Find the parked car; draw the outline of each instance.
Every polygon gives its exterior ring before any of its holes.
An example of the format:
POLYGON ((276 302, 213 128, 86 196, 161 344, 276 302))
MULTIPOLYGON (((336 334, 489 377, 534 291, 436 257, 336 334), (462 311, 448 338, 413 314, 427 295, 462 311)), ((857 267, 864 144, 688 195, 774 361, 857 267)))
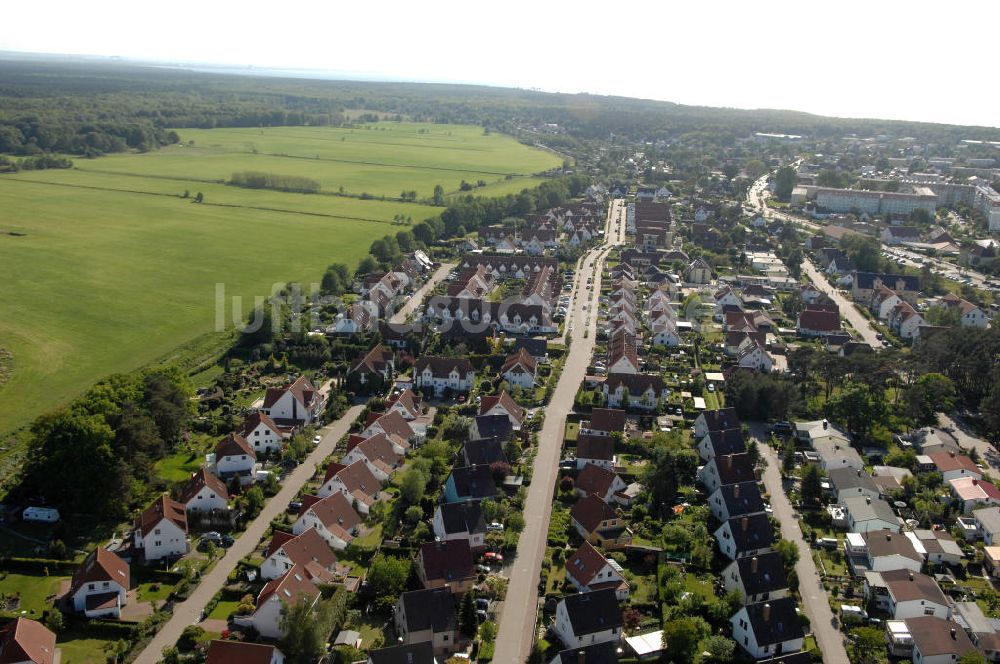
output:
POLYGON ((491 532, 501 532, 504 530, 504 526, 498 522, 493 522, 487 525, 487 530, 491 532))
POLYGON ((230 534, 226 534, 222 536, 221 542, 222 546, 228 548, 234 544, 235 540, 230 534))
POLYGON ((211 542, 215 544, 221 544, 222 540, 222 537, 220 533, 216 531, 210 531, 205 533, 201 537, 201 541, 204 543, 211 542))
POLYGON ((322 441, 322 436, 320 435, 315 435, 313 439, 313 444, 315 445, 319 445, 322 441))
POLYGON ((477 598, 476 603, 477 609, 482 610, 486 610, 489 608, 490 602, 487 598, 477 598))
POLYGON ((302 502, 294 501, 289 503, 286 509, 287 513, 298 513, 302 507, 302 502))

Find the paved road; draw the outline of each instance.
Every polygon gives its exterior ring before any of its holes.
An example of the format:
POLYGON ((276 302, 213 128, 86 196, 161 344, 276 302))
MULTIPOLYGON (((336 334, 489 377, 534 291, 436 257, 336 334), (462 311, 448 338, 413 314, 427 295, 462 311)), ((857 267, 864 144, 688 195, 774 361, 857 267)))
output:
POLYGON ((872 348, 878 350, 884 347, 883 343, 877 338, 875 330, 872 326, 871 321, 861 314, 854 303, 843 296, 837 290, 815 266, 808 258, 804 258, 802 265, 803 272, 811 279, 814 285, 829 296, 839 306, 841 315, 850 322, 853 327, 872 348))
MULTIPOLYGON (((600 268, 610 247, 606 245, 592 250, 586 254, 576 275, 576 284, 585 286, 579 291, 590 295, 574 301, 570 319, 574 324, 570 349, 562 374, 546 411, 546 417, 539 438, 539 446, 524 510, 526 525, 518 542, 517 553, 510 571, 510 582, 500 623, 493 661, 499 664, 522 664, 528 656, 535 638, 538 597, 537 586, 546 544, 552 498, 556 480, 567 413, 571 411, 577 390, 584 377, 592 355, 596 330, 596 315, 594 311, 600 291, 600 268), (592 276, 594 280, 593 291, 585 289, 586 279, 592 276), (589 303, 588 312, 581 309, 584 303, 589 303)), ((624 207, 622 201, 614 201, 610 209, 606 243, 618 245, 623 239, 624 207)))
POLYGON ((282 514, 298 492, 314 474, 316 466, 326 457, 333 453, 337 443, 348 431, 351 425, 360 415, 365 406, 357 405, 350 408, 344 416, 322 429, 323 439, 303 463, 286 477, 278 494, 268 501, 261 513, 248 527, 210 572, 206 574, 187 600, 175 605, 172 617, 160 630, 149 644, 134 660, 134 664, 155 664, 162 658, 162 650, 166 647, 175 645, 185 627, 199 622, 203 610, 211 598, 225 585, 228 576, 243 557, 253 552, 273 519, 282 514))
POLYGON ((810 620, 810 625, 825 662, 846 664, 849 660, 844 647, 842 635, 834 625, 834 617, 828 603, 827 593, 823 587, 820 576, 812 556, 812 551, 803 539, 797 518, 783 489, 780 475, 781 461, 773 451, 756 432, 762 457, 767 460, 767 467, 763 475, 763 481, 770 498, 773 515, 780 523, 782 537, 795 543, 799 550, 799 560, 796 567, 803 609, 810 620))
POLYGON ((938 413, 938 423, 940 427, 951 432, 962 448, 969 449, 975 449, 983 461, 988 467, 988 471, 995 477, 1000 477, 1000 452, 989 442, 975 435, 961 418, 943 413, 938 413))
POLYGON ((406 322, 408 315, 422 303, 429 292, 441 281, 446 277, 450 271, 457 265, 453 263, 445 263, 435 272, 421 288, 417 290, 397 312, 391 317, 389 322, 395 324, 401 324, 406 322))

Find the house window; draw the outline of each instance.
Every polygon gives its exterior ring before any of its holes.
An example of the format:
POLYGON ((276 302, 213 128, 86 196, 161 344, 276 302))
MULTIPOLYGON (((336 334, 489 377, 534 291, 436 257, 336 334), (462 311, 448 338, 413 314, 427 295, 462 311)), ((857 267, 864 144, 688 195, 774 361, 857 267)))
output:
POLYGON ((157 540, 155 541, 154 542, 154 546, 158 547, 162 545, 162 541, 158 540, 157 540))
POLYGON ((159 535, 161 533, 160 529, 156 528, 158 529, 154 529, 154 535, 159 535))
POLYGON ((935 612, 934 608, 929 606, 924 608, 924 615, 927 616, 933 616, 935 612))
POLYGON ((91 583, 89 584, 88 585, 88 590, 95 590, 96 588, 96 584, 91 583))

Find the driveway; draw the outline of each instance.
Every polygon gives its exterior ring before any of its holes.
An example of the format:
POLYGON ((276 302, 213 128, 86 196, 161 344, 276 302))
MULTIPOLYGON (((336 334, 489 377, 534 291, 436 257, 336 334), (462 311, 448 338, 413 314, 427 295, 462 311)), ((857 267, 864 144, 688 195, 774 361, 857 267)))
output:
MULTIPOLYGON (((524 511, 526 524, 518 543, 517 552, 510 570, 510 579, 499 628, 493 662, 500 664, 521 664, 526 660, 534 643, 538 603, 537 586, 546 544, 552 498, 558 471, 567 413, 572 410, 576 392, 584 377, 592 355, 596 333, 596 313, 588 318, 595 306, 600 293, 600 269, 608 249, 607 245, 590 250, 582 259, 575 278, 578 292, 586 295, 575 299, 569 320, 574 322, 572 341, 564 368, 546 412, 524 511), (582 288, 589 276, 594 278, 593 291, 582 288), (584 303, 590 303, 589 312, 582 309, 584 303)), ((623 236, 621 232, 612 232, 624 217, 623 201, 614 201, 610 209, 605 241, 617 245, 623 236)))
POLYGON ((839 306, 841 316, 847 320, 862 337, 866 343, 876 350, 880 350, 884 347, 882 342, 876 337, 876 332, 871 323, 856 307, 854 303, 845 298, 827 279, 825 275, 820 273, 815 266, 809 259, 805 258, 802 264, 803 271, 812 281, 816 287, 826 294, 839 306))
POLYGON ((417 290, 397 312, 391 316, 389 322, 393 324, 400 324, 405 323, 410 313, 414 311, 424 300, 428 293, 440 282, 445 279, 448 274, 457 264, 451 263, 444 263, 425 283, 421 288, 417 290))
POLYGON ((751 434, 757 439, 761 455, 768 463, 763 475, 763 482, 769 495, 774 518, 779 520, 782 538, 794 542, 799 550, 799 560, 796 565, 802 607, 809 619, 811 628, 825 662, 849 662, 842 635, 834 625, 834 615, 828 603, 828 596, 812 556, 812 551, 803 538, 798 520, 783 488, 780 475, 781 461, 777 454, 765 441, 767 437, 763 435, 764 424, 751 425, 751 434))
POLYGON ((172 616, 135 660, 134 664, 156 664, 162 657, 162 649, 175 645, 185 627, 199 622, 204 608, 212 597, 225 585, 228 575, 234 570, 241 559, 254 551, 273 519, 282 514, 298 492, 314 474, 317 465, 334 451, 338 441, 348 432, 351 425, 360 415, 365 406, 358 405, 350 407, 343 417, 321 429, 323 438, 305 461, 286 477, 278 494, 269 500, 260 514, 246 529, 211 570, 204 576, 187 600, 175 605, 172 616))

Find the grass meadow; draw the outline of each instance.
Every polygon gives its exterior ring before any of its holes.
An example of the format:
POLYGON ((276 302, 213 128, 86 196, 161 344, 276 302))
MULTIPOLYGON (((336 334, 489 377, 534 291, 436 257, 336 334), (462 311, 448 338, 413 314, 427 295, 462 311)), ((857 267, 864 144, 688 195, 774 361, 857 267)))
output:
POLYGON ((391 220, 400 213, 417 222, 441 211, 426 205, 328 195, 344 187, 345 193, 395 197, 404 189, 429 197, 437 183, 453 194, 462 180, 487 182, 480 194, 512 193, 538 182, 529 175, 560 165, 559 157, 475 127, 387 123, 367 129, 303 128, 180 130, 185 147, 171 146, 155 152, 75 160, 75 169, 21 172, 0 177, 0 265, 4 267, 0 308, 0 347, 13 354, 9 378, 0 388, 0 435, 75 397, 101 376, 142 367, 215 329, 215 283, 225 283, 227 295, 269 296, 273 283, 317 281, 327 265, 334 262, 357 263, 375 237, 401 230, 391 220), (255 170, 310 177, 321 183, 324 194, 299 194, 236 188, 222 184, 234 171, 255 170), (181 198, 185 190, 204 193, 204 205, 181 198))

